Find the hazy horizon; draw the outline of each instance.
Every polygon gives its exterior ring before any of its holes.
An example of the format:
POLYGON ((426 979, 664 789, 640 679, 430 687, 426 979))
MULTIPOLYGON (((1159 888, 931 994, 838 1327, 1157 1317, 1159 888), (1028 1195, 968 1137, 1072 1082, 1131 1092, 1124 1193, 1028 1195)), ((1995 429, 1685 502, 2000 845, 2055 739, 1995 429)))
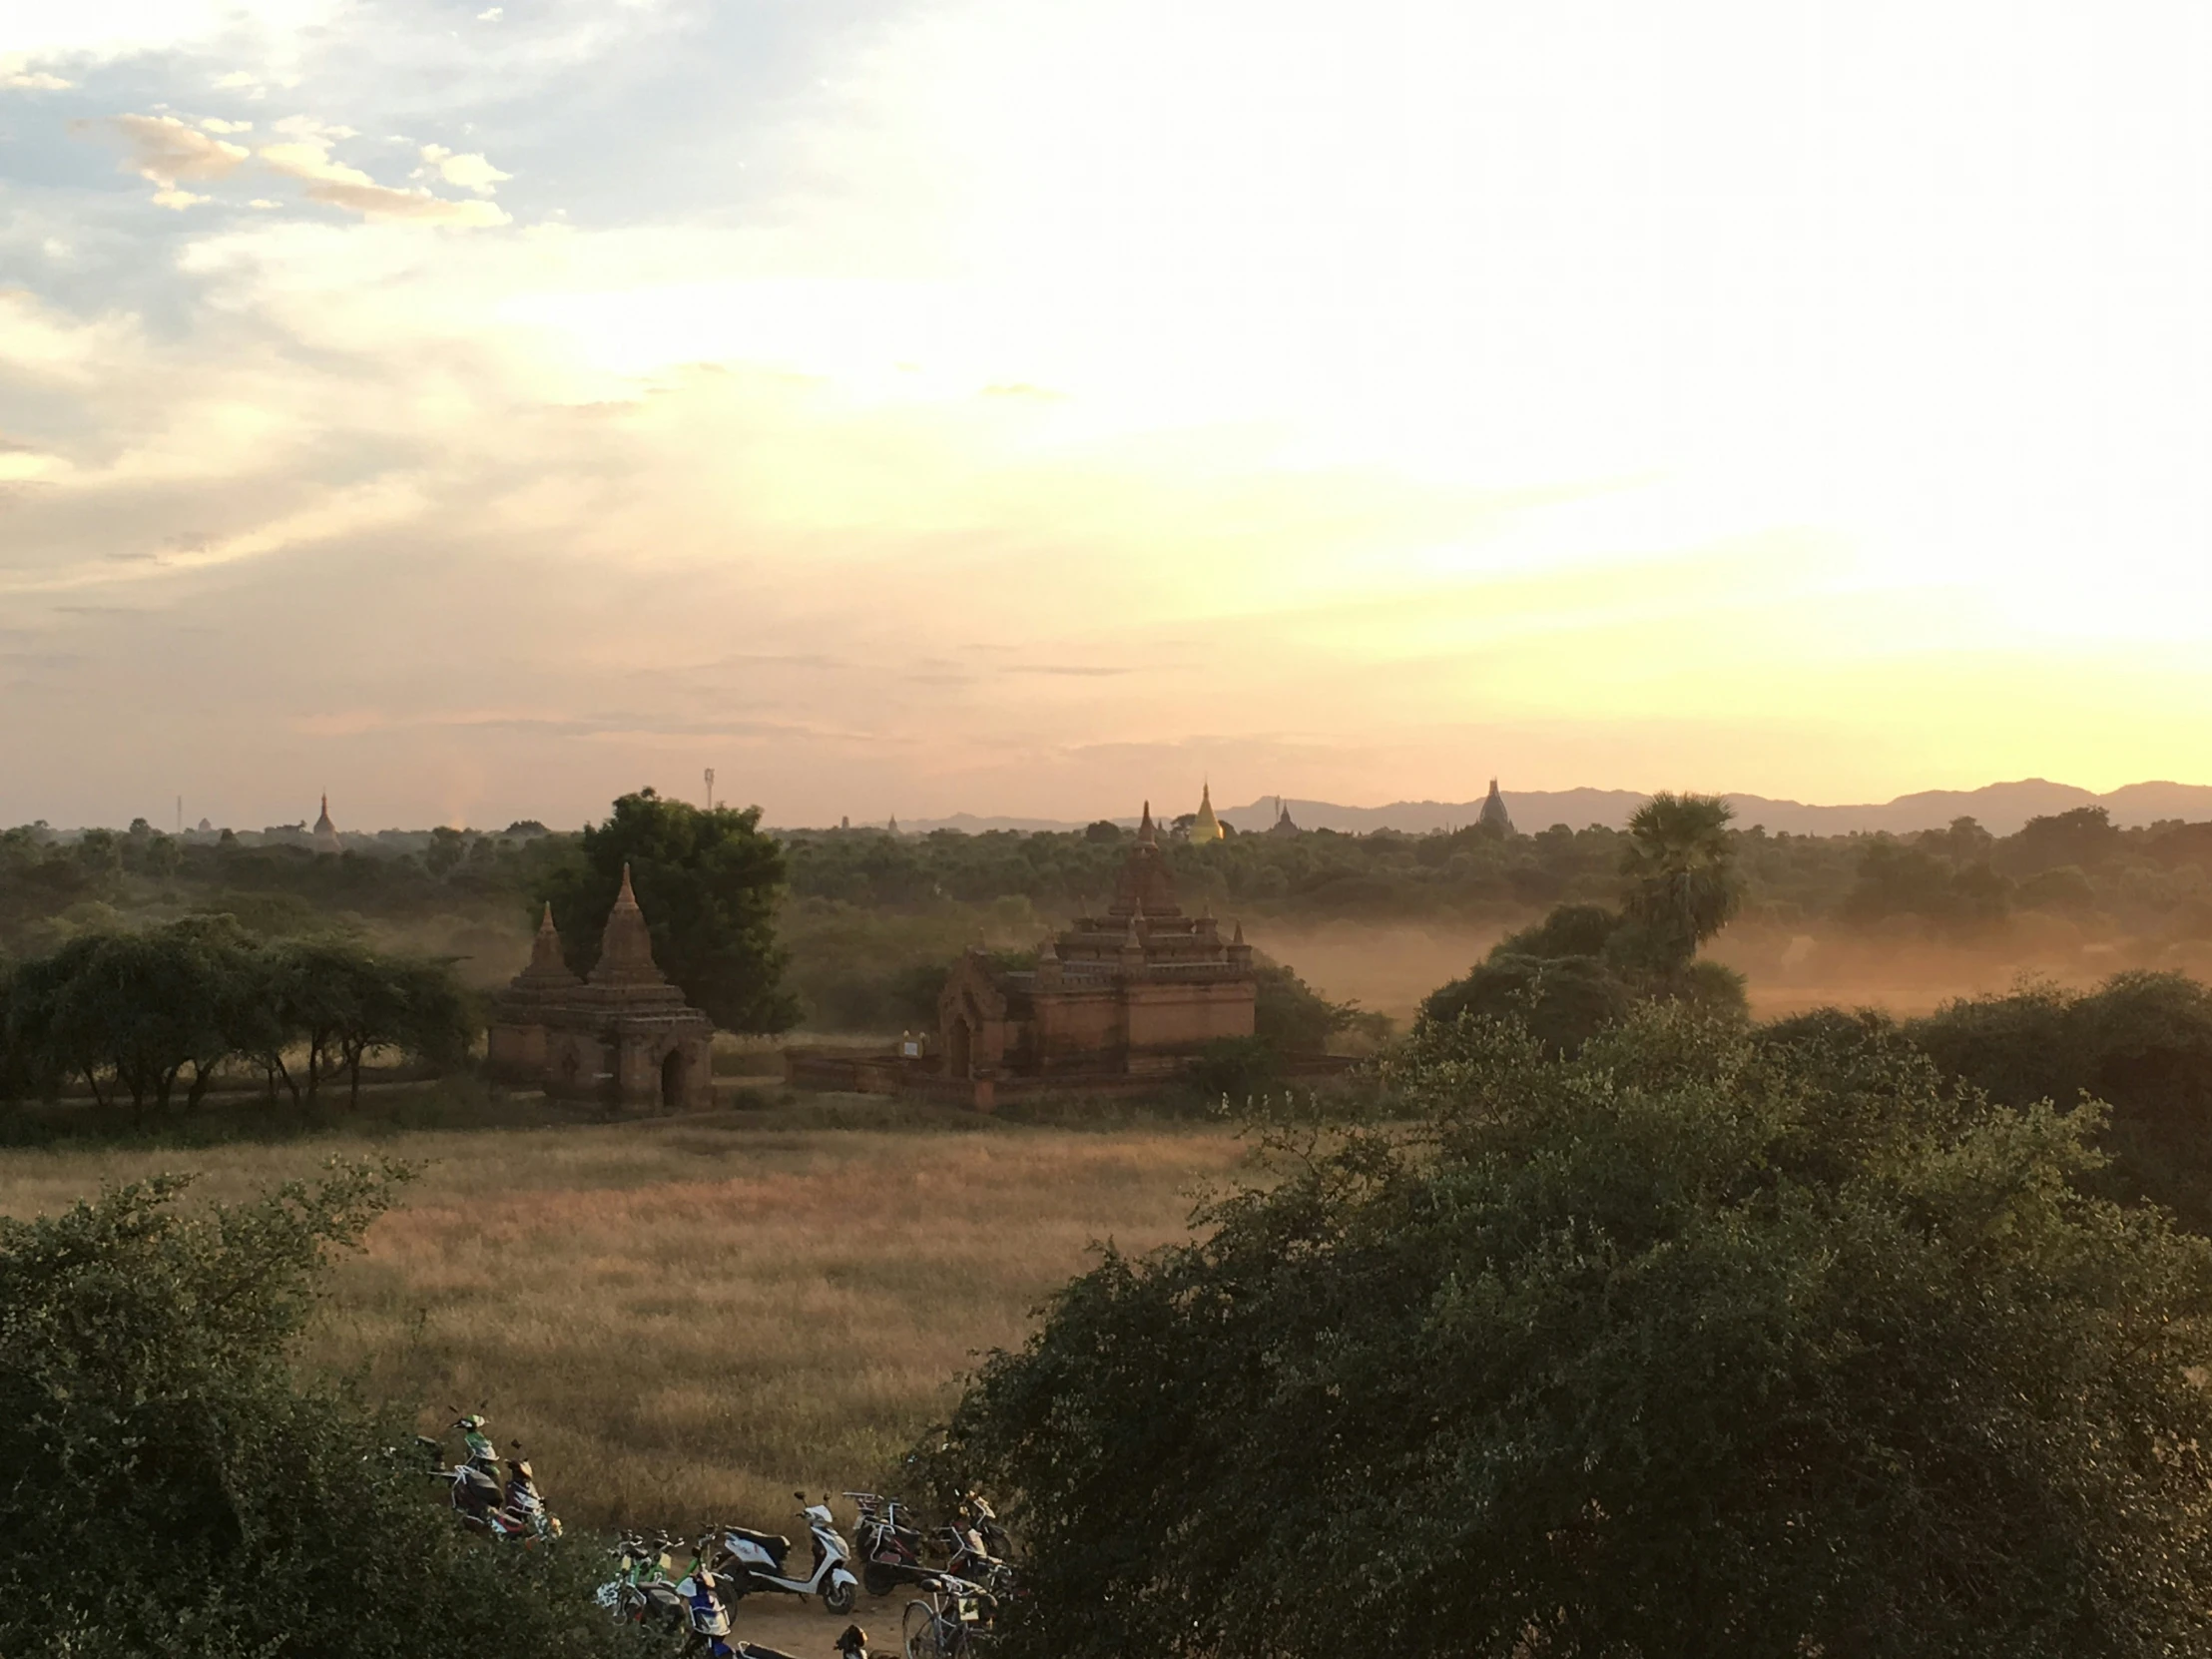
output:
POLYGON ((2006 6, 1295 4, 960 0, 428 4, 375 0, 101 0, 13 18, 0 74, 0 822, 100 823, 290 823, 326 789, 346 826, 582 822, 634 787, 761 804, 775 823, 1117 815, 1166 790, 1371 802, 1637 783, 1843 803, 2040 775, 2101 792, 2140 779, 2212 777, 2212 430, 2201 24, 2176 0, 2096 21, 2006 6))
MULTIPOLYGON (((1938 827, 1950 819, 1954 796, 1999 798, 1988 803, 2001 816, 1983 826, 2008 834, 2026 818, 2072 804, 2041 797, 2079 794, 2105 804, 2130 796, 2152 798, 2153 810, 2143 811, 2139 801, 2113 817, 2120 827, 2189 817, 2194 810, 2212 822, 2212 786, 2172 780, 2141 780, 2104 792, 2087 792, 2064 781, 2039 778, 1997 781, 1960 790, 1911 792, 1882 802, 1803 802, 1732 789, 1715 791, 1739 802, 1764 802, 1814 815, 1864 812, 1872 818, 1898 807, 1933 797, 1939 805, 1927 827, 1938 827), (2198 795, 2203 802, 2172 805, 2172 797, 2198 795)), ((1391 809, 1464 808, 1470 821, 1486 790, 1458 797, 1436 792, 1377 803, 1325 802, 1288 791, 1249 797, 1214 791, 1214 805, 1227 823, 1233 815, 1245 830, 1265 829, 1286 803, 1297 820, 1300 811, 1320 807, 1351 815, 1387 815, 1391 809)), ((906 828, 958 827, 1073 830, 1102 819, 1133 826, 1140 814, 1124 803, 1096 813, 1054 815, 1014 815, 962 808, 941 815, 909 815, 898 821, 906 828)), ((1568 798, 1611 798, 1616 808, 1606 816, 1625 821, 1628 801, 1646 799, 1654 792, 1607 785, 1580 785, 1557 792, 1501 787, 1500 793, 1514 812, 1568 798)), ((312 826, 327 799, 319 795, 306 811, 250 821, 185 808, 181 828, 191 830, 204 819, 214 828, 248 831, 312 826)), ((572 821, 532 811, 501 812, 474 822, 446 821, 447 827, 493 832, 516 823, 536 823, 554 830, 570 830, 604 817, 605 802, 572 821)), ((348 804, 342 798, 327 805, 340 833, 423 832, 439 826, 437 821, 396 822, 348 818, 348 804)), ((1195 812, 1199 798, 1148 792, 1138 802, 1164 825, 1195 812)), ((784 820, 763 811, 767 827, 795 830, 832 828, 845 819, 855 828, 880 828, 888 821, 843 814, 819 821, 784 820)), ((72 824, 41 817, 16 823, 43 823, 59 833, 128 827, 126 822, 72 824)), ((690 790, 656 788, 665 797, 704 803, 704 779, 690 790)), ((752 807, 760 803, 730 796, 718 777, 714 805, 752 807)), ((179 829, 174 800, 169 819, 141 813, 155 830, 179 829)), ((1547 827, 1531 819, 1523 830, 1547 827)), ((1740 808, 1741 828, 1752 827, 1740 808)))

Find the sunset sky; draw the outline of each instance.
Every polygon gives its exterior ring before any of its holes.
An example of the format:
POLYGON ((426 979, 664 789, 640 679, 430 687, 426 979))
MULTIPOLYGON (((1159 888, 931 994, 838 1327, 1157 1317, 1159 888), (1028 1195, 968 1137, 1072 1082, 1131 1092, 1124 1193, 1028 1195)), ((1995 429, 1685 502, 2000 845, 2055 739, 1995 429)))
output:
POLYGON ((579 822, 638 784, 759 803, 781 825, 980 812, 1065 818, 1278 793, 1356 803, 1579 786, 1721 788, 1834 803, 2040 774, 2089 787, 2212 777, 2212 14, 2196 5, 1193 0, 246 0, 0 3, 0 823, 199 819, 249 828, 310 816, 323 789, 343 826, 579 822))

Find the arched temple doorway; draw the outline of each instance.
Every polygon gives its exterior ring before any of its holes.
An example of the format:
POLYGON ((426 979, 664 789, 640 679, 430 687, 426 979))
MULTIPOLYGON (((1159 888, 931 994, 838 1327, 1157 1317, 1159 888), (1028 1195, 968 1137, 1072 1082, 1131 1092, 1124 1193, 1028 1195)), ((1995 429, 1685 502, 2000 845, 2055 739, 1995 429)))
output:
POLYGON ((685 1053, 679 1048, 670 1050, 662 1062, 660 1081, 660 1099, 663 1107, 674 1107, 682 1103, 688 1068, 685 1053))
POLYGON ((947 1032, 946 1059, 947 1074, 956 1077, 970 1076, 972 1063, 972 1032, 967 1020, 962 1017, 954 1019, 947 1032))

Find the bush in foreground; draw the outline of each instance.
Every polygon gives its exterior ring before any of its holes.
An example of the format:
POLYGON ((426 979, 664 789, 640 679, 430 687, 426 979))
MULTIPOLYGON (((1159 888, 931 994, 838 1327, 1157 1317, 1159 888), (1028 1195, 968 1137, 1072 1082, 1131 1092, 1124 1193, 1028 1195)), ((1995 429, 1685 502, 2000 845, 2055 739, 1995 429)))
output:
POLYGON ((260 1204, 184 1214, 172 1178, 121 1188, 63 1214, 27 1223, 0 1219, 0 1654, 253 1659, 425 1659, 475 1651, 560 1659, 613 1652, 618 1639, 581 1584, 584 1560, 494 1547, 462 1536, 421 1473, 406 1422, 379 1419, 341 1394, 301 1384, 288 1367, 288 1347, 311 1308, 324 1252, 354 1242, 383 1205, 394 1171, 337 1170, 315 1188, 286 1187, 260 1204))
POLYGON ((1214 1205, 1194 1241, 1136 1261, 1114 1254, 1062 1292, 1023 1351, 993 1357, 957 1408, 945 1455, 1017 1496, 1034 1586, 1007 1647, 1010 1655, 2151 1655, 2204 1650, 2212 1637, 2211 1469, 2212 1246, 2076 1190, 2097 1113, 1995 1108, 1903 1044, 1770 1040, 1677 1006, 1649 1006, 1561 1060, 1516 1027, 1473 1019, 1419 1036, 1399 1083, 1418 1110, 1412 1123, 1309 1137, 1266 1184, 1214 1205))

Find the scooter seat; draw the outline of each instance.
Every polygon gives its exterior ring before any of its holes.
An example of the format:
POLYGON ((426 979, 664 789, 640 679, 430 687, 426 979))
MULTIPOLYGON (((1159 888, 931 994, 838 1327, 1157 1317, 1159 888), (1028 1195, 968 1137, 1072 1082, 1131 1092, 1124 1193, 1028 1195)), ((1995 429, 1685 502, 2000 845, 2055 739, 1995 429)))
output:
POLYGON ((779 1566, 783 1564, 791 1548, 789 1537, 782 1535, 772 1535, 736 1526, 728 1526, 723 1529, 728 1536, 743 1539, 764 1549, 779 1566))

